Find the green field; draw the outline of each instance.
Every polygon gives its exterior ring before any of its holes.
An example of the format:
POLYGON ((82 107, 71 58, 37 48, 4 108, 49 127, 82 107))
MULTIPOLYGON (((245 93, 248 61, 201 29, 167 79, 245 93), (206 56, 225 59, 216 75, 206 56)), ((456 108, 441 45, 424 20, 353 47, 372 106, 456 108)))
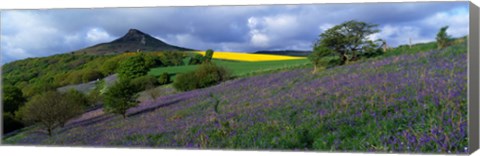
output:
MULTIPOLYGON (((250 62, 231 61, 219 60, 213 60, 213 62, 228 69, 232 72, 233 76, 242 76, 262 72, 275 70, 306 65, 309 63, 308 59, 301 59, 299 60, 292 60, 272 61, 250 62)), ((189 65, 185 66, 161 67, 151 69, 148 74, 151 75, 157 76, 165 72, 172 75, 175 75, 179 73, 184 73, 189 71, 193 71, 198 65, 189 65)))

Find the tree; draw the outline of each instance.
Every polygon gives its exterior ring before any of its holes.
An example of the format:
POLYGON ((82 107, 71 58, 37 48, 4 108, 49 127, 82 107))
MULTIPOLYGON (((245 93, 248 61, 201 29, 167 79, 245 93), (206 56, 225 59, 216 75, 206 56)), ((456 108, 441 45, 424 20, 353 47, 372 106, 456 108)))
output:
POLYGON ((89 102, 86 96, 82 93, 76 90, 72 89, 65 93, 60 97, 62 101, 61 112, 59 116, 59 125, 60 127, 64 127, 64 126, 70 119, 82 114, 84 111, 85 107, 87 107, 89 103, 89 102))
POLYGON ((212 49, 208 49, 205 54, 205 57, 204 62, 210 62, 213 57, 214 51, 212 49))
POLYGON ((74 89, 71 89, 69 90, 63 94, 63 98, 65 98, 69 104, 72 103, 74 103, 79 106, 83 106, 85 107, 89 106, 89 100, 86 95, 79 91, 74 89))
POLYGON ((8 112, 13 113, 18 110, 19 107, 23 105, 26 101, 25 97, 23 95, 22 91, 18 88, 14 86, 8 85, 7 85, 3 87, 3 95, 2 99, 3 103, 3 112, 8 112))
POLYGON ((324 46, 329 49, 338 53, 341 59, 341 64, 344 64, 348 61, 354 60, 358 59, 358 54, 363 52, 364 46, 370 46, 368 36, 369 36, 378 32, 377 25, 351 20, 335 26, 327 30, 320 35, 320 39, 316 41, 314 49, 318 46, 324 46))
POLYGON ((104 79, 100 80, 95 82, 95 88, 92 90, 87 94, 88 104, 90 106, 94 106, 100 104, 103 100, 103 95, 106 91, 107 87, 104 79))
POLYGON ((49 136, 52 136, 52 131, 55 127, 59 126, 63 126, 68 120, 74 117, 83 112, 82 107, 77 104, 79 103, 73 102, 60 93, 55 91, 48 91, 32 97, 24 106, 20 108, 16 115, 21 118, 24 122, 29 123, 39 123, 44 126, 47 130, 49 136))
POLYGON ((4 85, 3 88, 2 100, 3 104, 3 110, 2 114, 3 118, 2 117, 3 129, 2 134, 5 134, 24 127, 24 125, 14 116, 14 112, 18 110, 19 108, 23 106, 26 101, 26 99, 23 95, 22 91, 18 88, 14 86, 8 85, 4 85))
POLYGON ((149 70, 145 62, 145 60, 142 54, 134 56, 133 56, 123 61, 120 65, 117 71, 120 77, 120 79, 133 79, 147 74, 149 70))
POLYGON ((313 51, 308 57, 309 60, 311 61, 314 68, 312 72, 312 73, 316 73, 318 67, 322 65, 322 59, 327 56, 331 55, 333 52, 329 49, 324 46, 322 46, 318 45, 320 46, 315 46, 313 51))
POLYGON ((138 101, 136 100, 138 96, 137 94, 138 90, 135 86, 131 84, 129 80, 120 80, 120 81, 116 83, 107 90, 104 97, 104 110, 111 113, 120 114, 122 115, 125 120, 126 116, 126 113, 128 109, 137 105, 138 105, 138 101))
POLYGON ((445 26, 441 28, 440 28, 439 32, 438 32, 436 37, 438 48, 438 49, 442 49, 446 47, 447 45, 448 47, 448 43, 451 37, 448 35, 446 31, 447 31, 448 27, 449 26, 445 26))
POLYGON ((159 59, 162 65, 167 66, 176 66, 183 65, 184 61, 183 63, 184 54, 181 52, 173 51, 169 51, 171 52, 166 52, 162 53, 162 54, 159 59))

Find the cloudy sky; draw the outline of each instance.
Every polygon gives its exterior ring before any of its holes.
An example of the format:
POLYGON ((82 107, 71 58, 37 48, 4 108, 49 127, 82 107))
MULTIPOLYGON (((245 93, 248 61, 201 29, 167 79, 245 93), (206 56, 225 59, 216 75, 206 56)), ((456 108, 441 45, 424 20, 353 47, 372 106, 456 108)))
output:
POLYGON ((468 2, 424 2, 422 3, 378 3, 295 5, 231 6, 130 8, 86 9, 19 10, 1 11, 0 27, 1 33, 0 40, 1 64, 30 57, 38 57, 68 52, 103 42, 108 42, 122 36, 131 28, 138 29, 170 44, 196 49, 213 49, 217 51, 228 51, 251 52, 259 50, 278 50, 283 49, 310 50, 313 43, 323 31, 337 24, 350 20, 355 20, 378 24, 381 32, 370 37, 386 39, 389 45, 396 46, 407 43, 410 37, 414 43, 433 41, 438 30, 443 26, 449 25, 447 33, 455 37, 468 35, 468 2))

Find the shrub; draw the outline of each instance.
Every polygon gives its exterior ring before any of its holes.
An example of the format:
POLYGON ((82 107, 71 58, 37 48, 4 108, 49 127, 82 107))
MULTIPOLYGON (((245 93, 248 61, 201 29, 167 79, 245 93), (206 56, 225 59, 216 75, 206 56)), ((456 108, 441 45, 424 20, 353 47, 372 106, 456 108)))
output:
POLYGON ((173 83, 174 88, 178 89, 176 90, 185 91, 192 90, 198 88, 197 85, 197 78, 193 75, 195 75, 195 72, 193 71, 185 73, 181 74, 178 74, 175 78, 174 82, 173 83))
POLYGON ((200 88, 204 88, 213 85, 217 84, 230 78, 230 72, 225 69, 225 68, 218 66, 213 63, 205 63, 201 65, 194 71, 181 74, 177 75, 173 85, 176 89, 182 91, 186 91, 200 88))
POLYGON ((140 90, 144 90, 154 88, 154 87, 159 85, 159 83, 155 77, 150 75, 147 75, 143 76, 136 78, 131 81, 132 85, 133 85, 140 90))
POLYGON ((195 72, 195 77, 197 78, 198 84, 198 88, 202 88, 217 84, 230 78, 230 74, 225 68, 218 66, 213 63, 206 63, 201 65, 200 65, 198 69, 195 72))
POLYGON ((205 59, 202 55, 198 54, 192 54, 194 55, 190 57, 192 58, 189 60, 189 65, 193 65, 200 64, 205 61, 203 60, 205 59))
POLYGON ((161 85, 167 84, 170 83, 170 77, 168 73, 165 72, 161 74, 158 79, 158 83, 161 85))
POLYGON ((96 70, 87 70, 83 72, 82 79, 83 83, 86 83, 90 81, 96 80, 102 78, 103 78, 103 74, 100 72, 96 70))
POLYGON ((111 113, 120 114, 122 115, 125 120, 126 117, 126 111, 130 108, 136 106, 138 103, 137 99, 138 95, 137 96, 138 89, 128 80, 120 80, 120 81, 116 83, 107 90, 104 97, 104 110, 111 113))

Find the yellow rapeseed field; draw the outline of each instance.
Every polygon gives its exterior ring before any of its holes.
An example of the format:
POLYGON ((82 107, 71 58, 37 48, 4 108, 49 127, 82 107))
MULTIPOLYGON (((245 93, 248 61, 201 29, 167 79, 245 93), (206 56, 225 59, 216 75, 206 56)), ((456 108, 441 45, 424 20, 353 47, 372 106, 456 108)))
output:
MULTIPOLYGON (((286 60, 305 59, 305 57, 284 56, 280 55, 262 54, 260 54, 242 53, 236 52, 219 52, 215 51, 213 57, 215 59, 231 60, 238 61, 248 61, 252 62, 261 61, 273 61, 286 60)), ((202 55, 205 55, 205 51, 199 51, 201 52, 196 52, 202 55)))

